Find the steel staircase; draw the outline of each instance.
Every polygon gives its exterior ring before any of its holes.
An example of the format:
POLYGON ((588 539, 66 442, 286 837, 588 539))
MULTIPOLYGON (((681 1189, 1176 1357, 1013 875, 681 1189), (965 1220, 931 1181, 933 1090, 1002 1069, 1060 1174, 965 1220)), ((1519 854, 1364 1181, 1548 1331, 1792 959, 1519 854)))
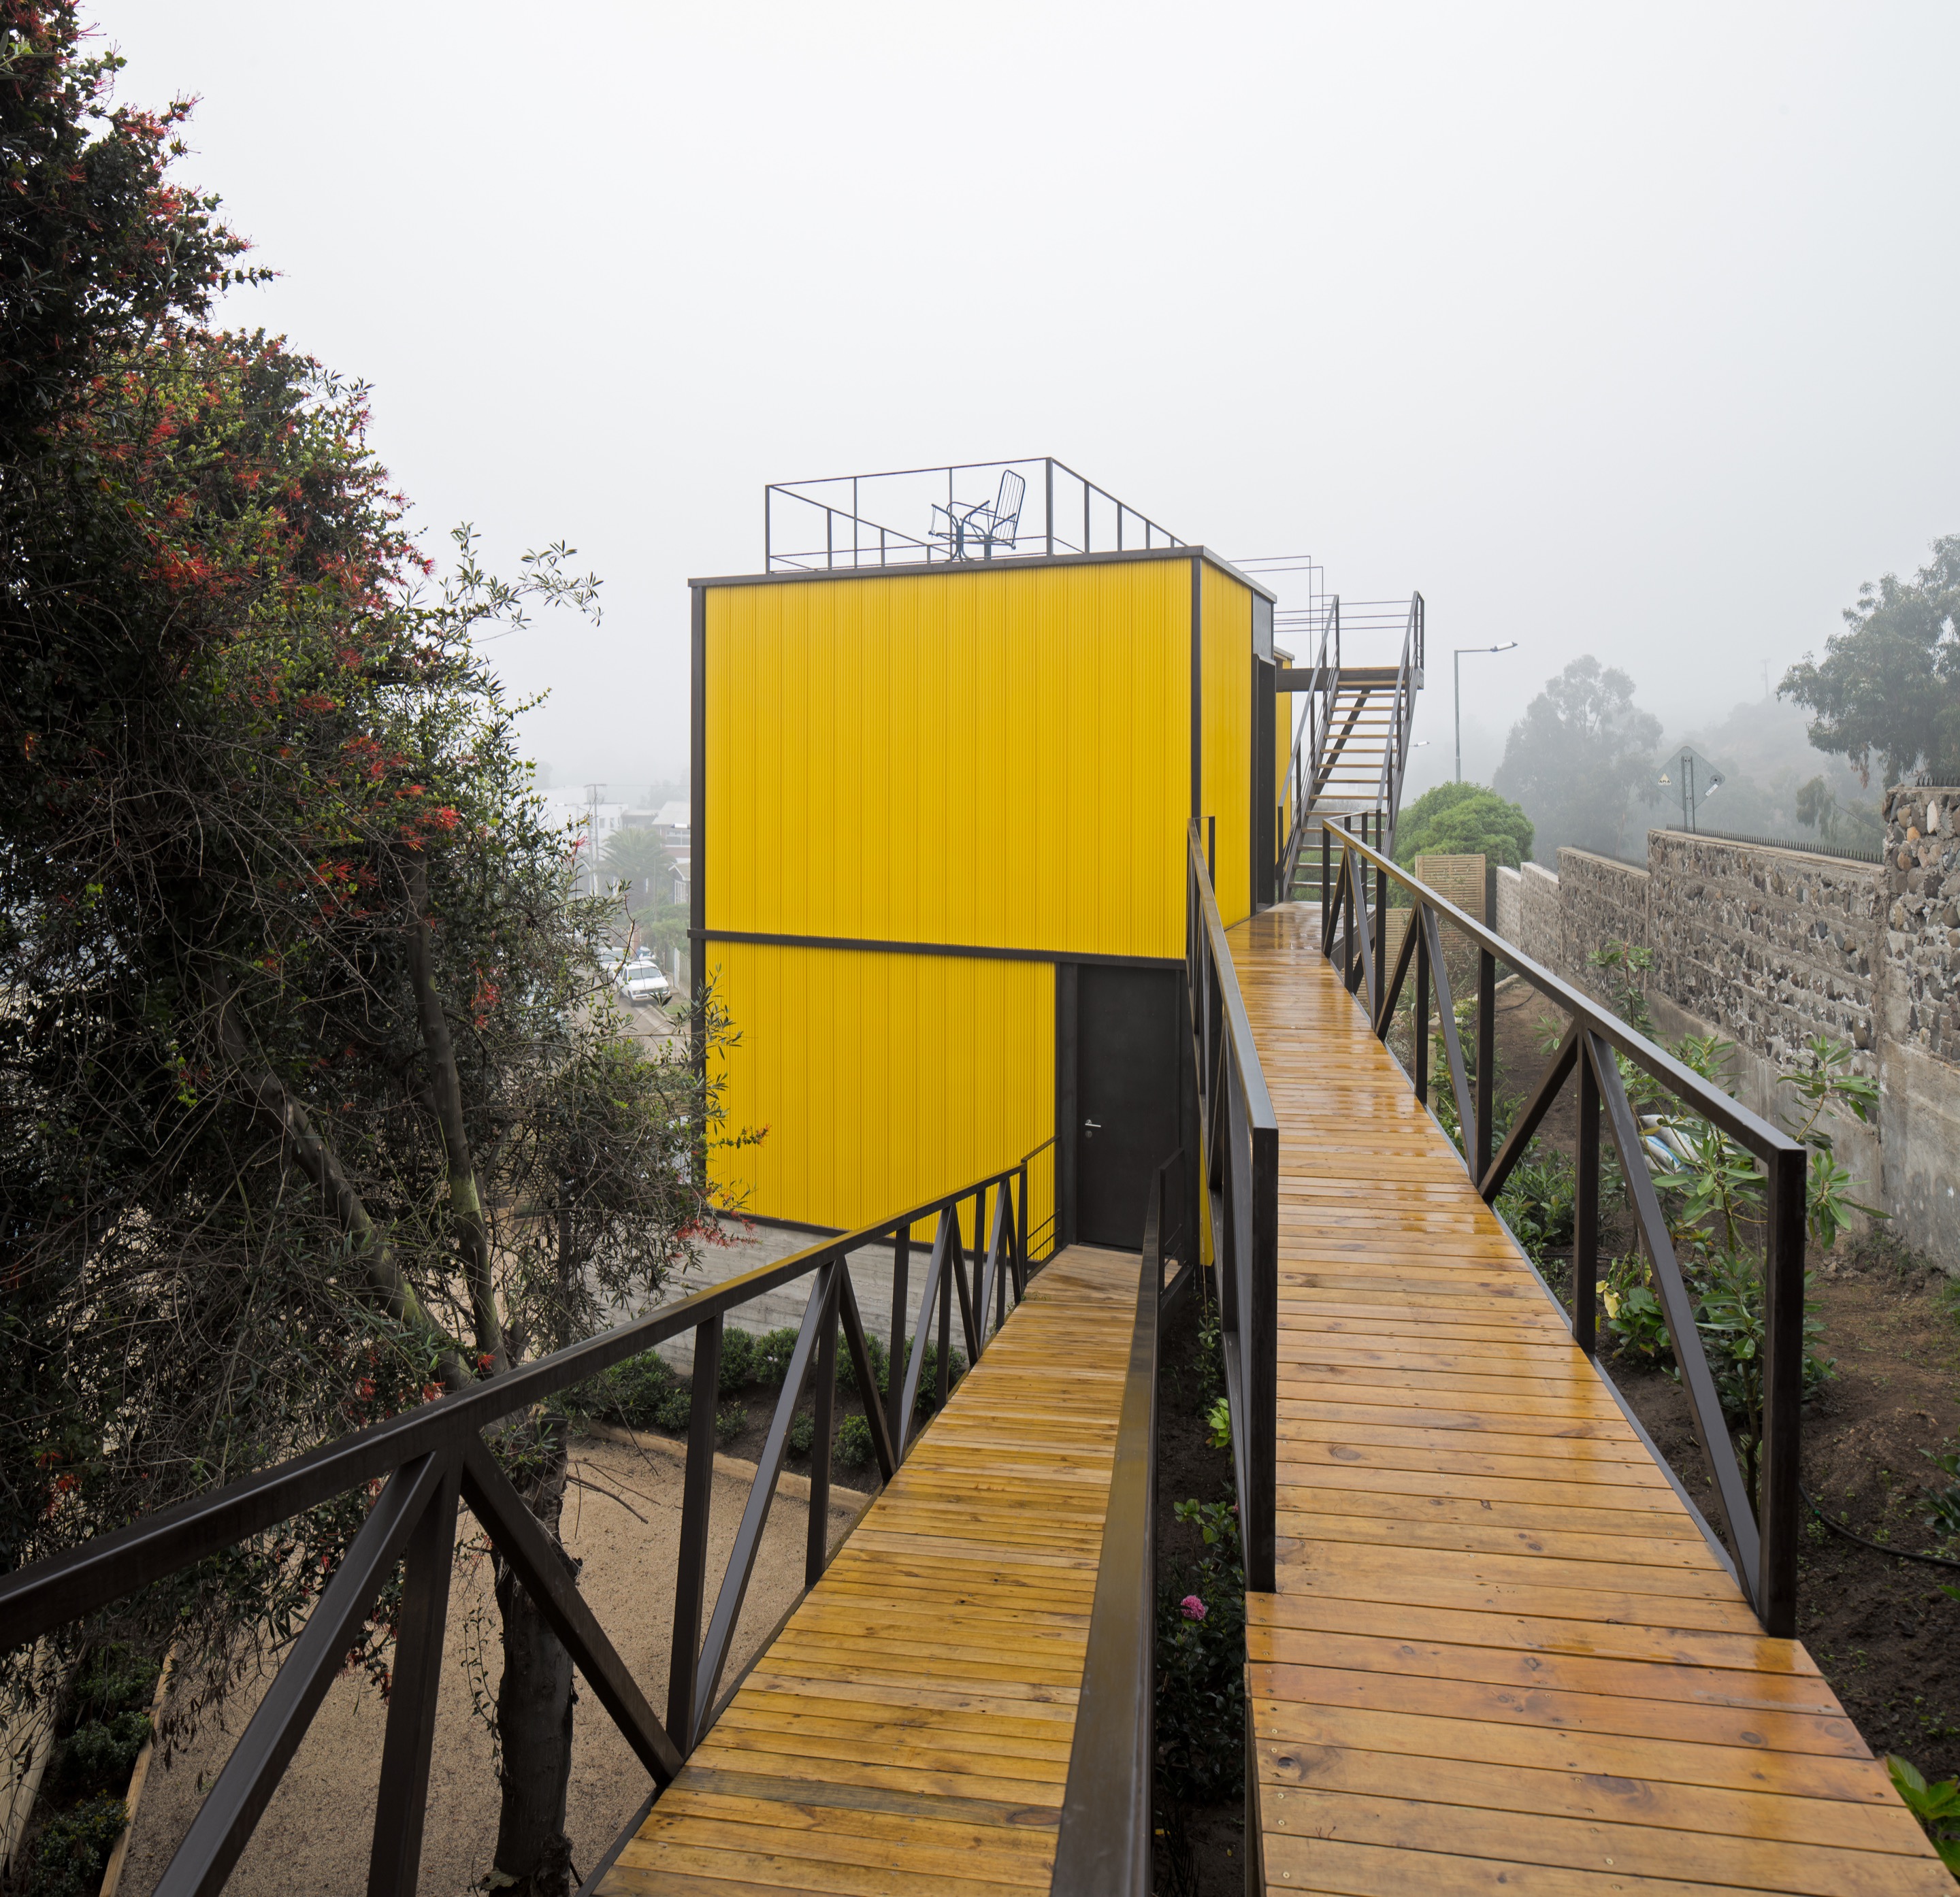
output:
POLYGON ((1280 688, 1306 694, 1309 704, 1298 723, 1288 771, 1290 822, 1283 843, 1277 885, 1283 900, 1291 900, 1309 856, 1317 858, 1324 818, 1359 818, 1363 831, 1391 853, 1411 740, 1415 694, 1423 685, 1425 653, 1424 601, 1418 593, 1405 601, 1360 602, 1344 611, 1338 595, 1316 609, 1317 646, 1312 665, 1281 670, 1280 688), (1343 663, 1344 624, 1348 635, 1402 632, 1402 652, 1396 664, 1349 665, 1343 663))

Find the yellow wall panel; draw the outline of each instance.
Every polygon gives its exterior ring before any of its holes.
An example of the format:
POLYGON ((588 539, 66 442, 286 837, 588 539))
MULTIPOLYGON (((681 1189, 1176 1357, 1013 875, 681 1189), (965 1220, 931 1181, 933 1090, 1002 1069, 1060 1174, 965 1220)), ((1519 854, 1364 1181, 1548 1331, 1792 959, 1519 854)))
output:
MULTIPOLYGON (((791 1220, 853 1229, 1013 1164, 1054 1133, 1055 971, 1046 963, 719 942, 707 945, 707 961, 740 1039, 721 1058, 727 1131, 762 1129, 759 1144, 722 1149, 711 1157, 712 1180, 740 1210, 791 1220)), ((1030 1171, 1030 1232, 1040 1256, 1039 1228, 1053 1216, 1053 1165, 1048 1154, 1030 1171)))
MULTIPOLYGON (((1293 740, 1293 700, 1291 693, 1281 692, 1275 694, 1274 758, 1275 761, 1274 803, 1279 815, 1275 843, 1276 850, 1284 850, 1293 820, 1293 790, 1290 748, 1293 740)), ((1279 900, 1290 900, 1290 891, 1278 891, 1279 900)))
POLYGON ((710 929, 1172 958, 1182 955, 1183 835, 1188 812, 1190 567, 1182 560, 1080 566, 947 570, 708 589, 706 602, 706 783, 697 858, 710 929))
POLYGON ((1201 818, 1216 818, 1216 894, 1222 918, 1229 926, 1251 913, 1250 816, 1252 793, 1252 593, 1243 584, 1207 563, 1202 568, 1201 685, 1202 724, 1201 818))

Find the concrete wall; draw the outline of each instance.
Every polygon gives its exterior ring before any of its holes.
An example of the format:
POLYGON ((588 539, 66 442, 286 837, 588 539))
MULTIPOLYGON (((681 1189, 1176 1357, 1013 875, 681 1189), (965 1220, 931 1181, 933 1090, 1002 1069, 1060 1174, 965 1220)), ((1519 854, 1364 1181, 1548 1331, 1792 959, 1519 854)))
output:
POLYGON ((1805 1064, 1809 1041, 1820 1034, 1852 1046, 1856 1069, 1877 1079, 1882 1098, 1875 1130, 1840 1123, 1838 1155, 1896 1221, 1902 1237, 1960 1273, 1960 790, 1896 790, 1886 799, 1887 853, 1883 866, 1672 831, 1650 832, 1647 870, 1572 850, 1561 850, 1557 877, 1535 866, 1497 874, 1497 928, 1522 951, 1575 985, 1597 993, 1587 955, 1610 939, 1649 948, 1655 958, 1649 1001, 1664 1036, 1717 1034, 1738 1049, 1729 1079, 1736 1096, 1771 1120, 1787 1120, 1797 1103, 1779 1071, 1805 1064))

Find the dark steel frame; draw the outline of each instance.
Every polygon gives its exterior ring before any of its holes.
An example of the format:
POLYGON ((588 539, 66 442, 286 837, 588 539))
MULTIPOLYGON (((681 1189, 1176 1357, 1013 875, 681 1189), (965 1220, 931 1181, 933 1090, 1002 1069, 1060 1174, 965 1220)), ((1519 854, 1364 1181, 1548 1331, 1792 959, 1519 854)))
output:
POLYGON ((969 558, 959 541, 940 546, 930 530, 916 535, 883 523, 863 513, 861 490, 867 483, 945 477, 945 500, 931 504, 953 515, 967 504, 956 498, 956 476, 963 474, 1025 471, 1029 491, 1041 495, 1040 522, 1023 532, 1016 519, 1007 535, 985 535, 983 558, 991 561, 1004 539, 1007 558, 1180 548, 1186 545, 1157 523, 1052 456, 907 469, 767 485, 765 491, 765 571, 825 571, 963 561, 969 558), (778 547, 777 513, 784 503, 810 508, 822 516, 822 545, 778 547), (1071 504, 1068 531, 1062 531, 1058 512, 1057 478, 1080 489, 1082 509, 1079 541, 1069 538, 1074 528, 1071 504), (1098 546, 1097 498, 1113 510, 1112 530, 1098 546))
POLYGON ((1186 945, 1192 1048, 1198 1085, 1201 1170, 1211 1263, 1218 1291, 1227 1393, 1231 1419, 1236 1490, 1249 1590, 1272 1593, 1276 1587, 1278 1124, 1239 990, 1214 888, 1204 842, 1195 822, 1188 834, 1186 945))
MULTIPOLYGON (((1288 768, 1294 818, 1284 840, 1277 877, 1281 899, 1290 900, 1309 834, 1323 827, 1316 806, 1373 691, 1349 707, 1344 721, 1336 730, 1336 698, 1342 687, 1342 604, 1335 595, 1325 609, 1319 643, 1312 669, 1307 713, 1299 720, 1288 768)), ((1387 694, 1392 726, 1376 786, 1373 815, 1385 828, 1390 850, 1411 745, 1415 694, 1423 682, 1426 663, 1426 601, 1418 591, 1402 607, 1402 647, 1392 676, 1386 671, 1348 673, 1350 687, 1363 678, 1387 694)), ((1382 612, 1371 605, 1350 615, 1370 628, 1387 630, 1382 612)))
POLYGON ((1466 1171, 1482 1199, 1493 1206, 1561 1088, 1576 1076, 1579 1085, 1579 1152, 1571 1330, 1576 1343, 1596 1360, 1602 1123, 1618 1157, 1742 1587, 1768 1634, 1794 1637, 1796 1553, 1802 1512, 1798 1488, 1803 1335, 1806 1152, 1803 1147, 1404 871, 1344 825, 1329 824, 1341 853, 1322 912, 1322 951, 1367 1009, 1372 1031, 1386 1045, 1405 981, 1414 972, 1413 1091, 1428 1102, 1431 991, 1448 1070, 1444 1076, 1464 1136, 1466 1171), (1728 1432, 1632 1105, 1624 1088, 1616 1053, 1657 1082, 1691 1113, 1719 1127, 1761 1164, 1766 1176, 1764 1407, 1759 1508, 1748 1494, 1728 1432), (1557 1053, 1497 1152, 1493 1150, 1495 988, 1500 960, 1565 1013, 1570 1024, 1557 1053), (1442 931, 1449 926, 1475 948, 1478 961, 1475 1084, 1472 1085, 1458 1031, 1442 931), (1386 952, 1392 882, 1409 898, 1411 917, 1392 968, 1386 952))
MULTIPOLYGON (((222 1889, 395 1564, 406 1561, 405 1589, 371 1854, 369 1897, 405 1897, 417 1887, 457 1511, 466 1505, 540 1609, 658 1789, 669 1783, 733 1696, 734 1685, 716 1698, 786 1454, 790 1424, 813 1377, 819 1443, 828 1444, 840 1325, 861 1391, 877 1387, 848 1266, 852 1252, 889 1241, 896 1247, 892 1403, 865 1408, 880 1480, 888 1483, 908 1451, 926 1341, 937 1311, 941 1408, 952 1393, 949 1348, 955 1304, 969 1363, 976 1362, 1028 1285, 1026 1170, 1039 1147, 1013 1165, 877 1224, 832 1238, 467 1390, 451 1395, 0 1578, 0 1651, 23 1646, 310 1508, 380 1482, 379 1495, 156 1887, 158 1897, 201 1897, 222 1889), (690 1330, 695 1352, 664 1724, 580 1594, 574 1574, 491 1453, 485 1434, 504 1419, 690 1330), (756 1296, 807 1277, 813 1281, 804 1317, 721 1586, 710 1609, 705 1593, 718 1374, 726 1315, 756 1296), (905 1348, 905 1271, 913 1226, 936 1219, 917 1328, 905 1348)), ((814 1585, 828 1564, 829 1451, 813 1456, 805 1587, 814 1585)))

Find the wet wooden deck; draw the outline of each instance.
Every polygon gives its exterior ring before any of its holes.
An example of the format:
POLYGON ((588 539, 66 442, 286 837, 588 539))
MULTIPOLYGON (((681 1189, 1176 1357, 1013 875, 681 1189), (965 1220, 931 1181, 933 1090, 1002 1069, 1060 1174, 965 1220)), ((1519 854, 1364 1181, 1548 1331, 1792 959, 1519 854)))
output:
POLYGON ((1266 1889, 1368 1897, 1512 1892, 1536 1897, 1710 1897, 1713 1892, 1952 1895, 1955 1887, 1801 1643, 1766 1638, 1729 1574, 1435 1126, 1309 938, 1311 910, 1287 904, 1230 932, 1238 975, 1280 1124, 1278 1594, 1249 1600, 1249 1667, 1266 1889))
POLYGON ((603 1897, 728 1897, 762 1890, 864 1893, 988 1893, 1050 1887, 1137 1301, 1137 1257, 1074 1247, 1052 1261, 793 1616, 599 1886, 603 1897))

